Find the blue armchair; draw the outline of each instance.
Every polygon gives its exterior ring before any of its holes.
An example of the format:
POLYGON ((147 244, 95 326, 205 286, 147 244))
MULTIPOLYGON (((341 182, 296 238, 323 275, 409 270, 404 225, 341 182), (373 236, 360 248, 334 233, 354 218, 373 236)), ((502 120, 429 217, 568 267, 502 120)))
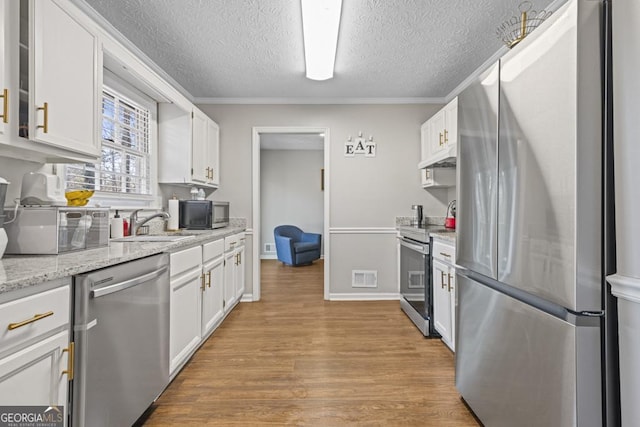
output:
POLYGON ((320 258, 321 244, 321 235, 313 233, 306 233, 297 227, 290 225, 279 225, 274 230, 277 258, 285 264, 295 266, 311 264, 315 260, 320 258))

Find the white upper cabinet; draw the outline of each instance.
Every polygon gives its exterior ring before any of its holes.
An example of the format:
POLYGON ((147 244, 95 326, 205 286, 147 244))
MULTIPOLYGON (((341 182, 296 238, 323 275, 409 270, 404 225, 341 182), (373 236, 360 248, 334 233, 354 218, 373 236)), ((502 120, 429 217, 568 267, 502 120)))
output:
POLYGON ((61 0, 39 1, 31 0, 4 1, 0 6, 0 21, 2 25, 0 48, 2 63, 0 67, 0 142, 3 156, 43 162, 95 162, 101 153, 98 131, 98 116, 100 109, 101 62, 98 50, 98 38, 81 23, 79 11, 68 2, 61 0))
POLYGON ((19 16, 19 3, 12 1, 5 1, 0 3, 0 58, 3 62, 0 66, 0 143, 6 143, 16 136, 18 127, 17 112, 18 87, 16 83, 18 79, 18 68, 14 65, 19 63, 18 52, 18 43, 19 21, 14 17, 19 16))
POLYGON ((195 108, 192 114, 192 180, 196 182, 207 183, 209 179, 210 174, 209 172, 207 147, 208 117, 195 108))
POLYGON ((97 137, 97 115, 99 103, 98 70, 98 38, 88 30, 55 1, 40 1, 30 0, 30 25, 29 68, 29 137, 33 140, 70 150, 80 154, 97 158, 100 153, 97 137))
POLYGON ((220 182, 219 165, 219 127, 215 122, 209 119, 208 122, 207 145, 207 155, 209 171, 209 183, 215 186, 219 186, 220 182))
POLYGON ((418 166, 421 169, 433 166, 451 166, 455 165, 457 152, 457 143, 458 133, 457 124, 458 102, 457 98, 454 99, 423 124, 421 130, 422 135, 421 140, 421 160, 418 166))
POLYGON ((219 184, 219 136, 218 125, 201 111, 194 107, 192 111, 187 112, 175 104, 159 103, 159 183, 195 185, 213 188, 217 188, 219 184))

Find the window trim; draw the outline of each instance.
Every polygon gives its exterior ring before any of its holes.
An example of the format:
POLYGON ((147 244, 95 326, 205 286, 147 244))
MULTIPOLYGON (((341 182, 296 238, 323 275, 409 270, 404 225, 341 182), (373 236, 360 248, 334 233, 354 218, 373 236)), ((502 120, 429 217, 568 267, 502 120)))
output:
MULTIPOLYGON (((91 201, 98 206, 108 206, 113 209, 143 208, 150 209, 161 209, 161 200, 158 182, 158 109, 156 101, 120 78, 105 67, 103 75, 103 86, 128 98, 149 110, 149 147, 150 155, 149 182, 151 194, 147 195, 119 193, 96 191, 91 201)), ((98 138, 102 139, 102 119, 99 121, 98 138)), ((102 118, 101 105, 102 105, 103 89, 100 88, 100 117, 102 118)), ((61 179, 65 180, 65 172, 61 167, 63 175, 61 179)))

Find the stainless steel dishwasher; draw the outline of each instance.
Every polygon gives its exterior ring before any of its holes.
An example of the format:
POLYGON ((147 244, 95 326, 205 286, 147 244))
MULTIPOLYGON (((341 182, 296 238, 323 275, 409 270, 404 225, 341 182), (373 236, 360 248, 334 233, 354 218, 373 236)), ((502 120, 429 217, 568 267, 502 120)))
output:
POLYGON ((161 254, 74 276, 74 340, 76 344, 76 375, 73 381, 72 422, 73 427, 116 426, 131 426, 169 384, 169 255, 161 254))

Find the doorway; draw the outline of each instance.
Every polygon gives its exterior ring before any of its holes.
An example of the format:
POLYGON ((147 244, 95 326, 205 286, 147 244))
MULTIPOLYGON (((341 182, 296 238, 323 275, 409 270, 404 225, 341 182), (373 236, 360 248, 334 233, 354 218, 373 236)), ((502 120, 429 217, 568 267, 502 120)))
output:
POLYGON ((261 257, 265 251, 262 235, 268 235, 267 230, 263 230, 263 218, 261 181, 262 149, 269 148, 275 150, 279 147, 285 149, 296 149, 309 148, 309 146, 301 147, 302 144, 308 144, 317 141, 318 148, 323 150, 323 167, 315 171, 317 178, 315 185, 322 188, 323 205, 322 226, 324 258, 324 299, 329 299, 329 277, 330 255, 329 232, 330 172, 329 167, 330 141, 328 128, 310 127, 254 127, 252 139, 252 189, 253 215, 252 219, 254 236, 253 243, 253 301, 260 301, 261 289, 261 257))

